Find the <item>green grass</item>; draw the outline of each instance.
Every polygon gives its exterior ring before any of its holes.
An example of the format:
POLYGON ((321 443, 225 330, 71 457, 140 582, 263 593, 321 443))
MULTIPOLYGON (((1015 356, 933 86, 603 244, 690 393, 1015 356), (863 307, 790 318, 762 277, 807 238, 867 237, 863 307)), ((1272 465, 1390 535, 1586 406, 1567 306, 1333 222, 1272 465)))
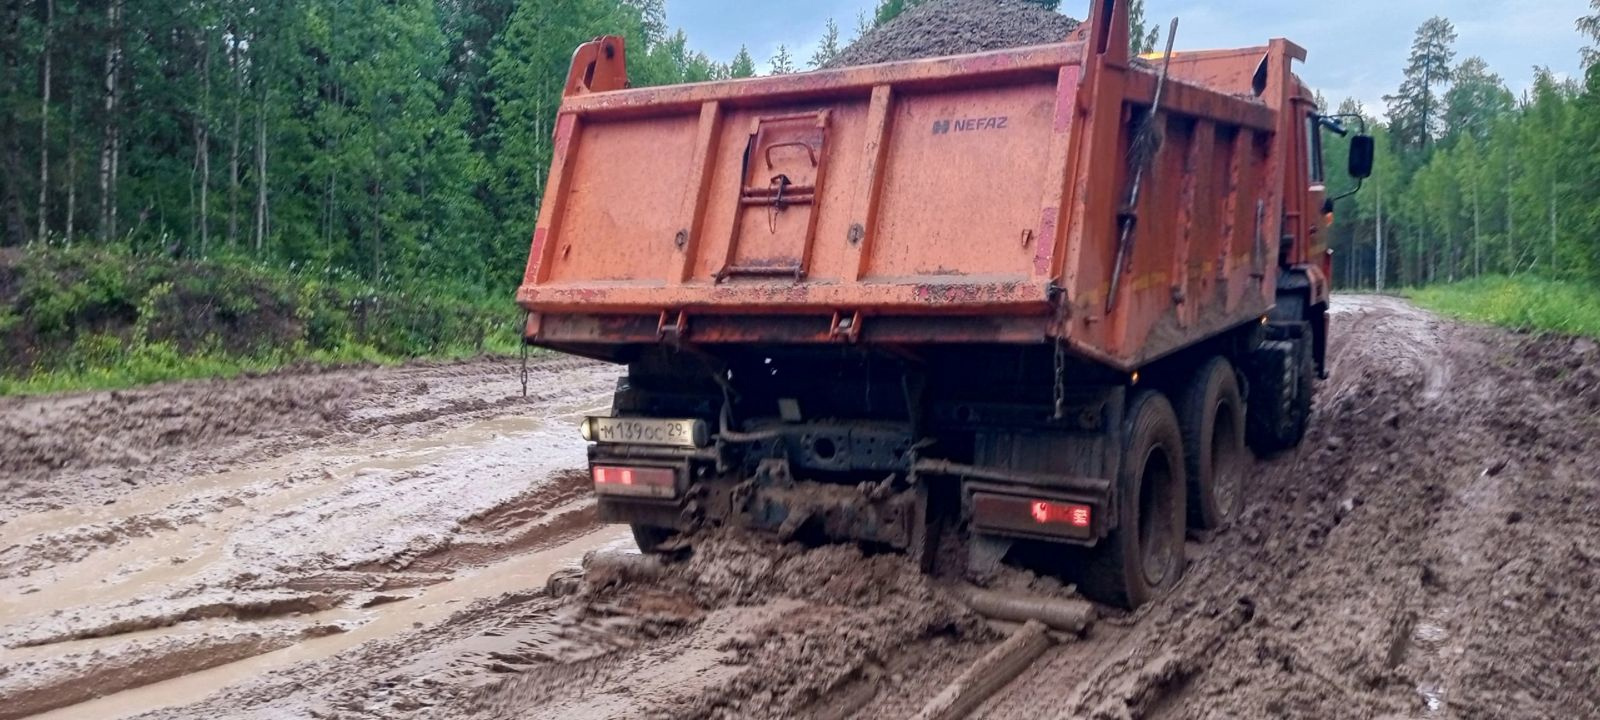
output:
POLYGON ((1479 279, 1412 290, 1406 294, 1420 305, 1445 315, 1471 321, 1516 329, 1600 338, 1600 286, 1578 282, 1542 279, 1528 276, 1492 276, 1479 279))
POLYGON ((220 353, 181 354, 168 344, 138 345, 115 361, 88 362, 73 366, 39 370, 22 377, 0 376, 0 395, 36 395, 61 392, 122 389, 160 382, 184 380, 237 377, 242 375, 266 373, 294 365, 330 367, 362 365, 394 366, 410 360, 464 360, 476 357, 514 355, 520 348, 515 343, 489 342, 482 351, 469 347, 452 347, 413 356, 397 356, 384 353, 369 345, 350 345, 331 350, 300 352, 290 350, 251 357, 235 357, 220 353))
POLYGON ((240 258, 181 260, 138 254, 119 248, 55 248, 37 245, 0 263, 0 395, 122 388, 156 382, 261 373, 293 365, 395 364, 413 359, 450 360, 485 355, 509 355, 519 351, 518 312, 509 297, 440 283, 390 280, 382 288, 337 270, 273 267, 240 258))

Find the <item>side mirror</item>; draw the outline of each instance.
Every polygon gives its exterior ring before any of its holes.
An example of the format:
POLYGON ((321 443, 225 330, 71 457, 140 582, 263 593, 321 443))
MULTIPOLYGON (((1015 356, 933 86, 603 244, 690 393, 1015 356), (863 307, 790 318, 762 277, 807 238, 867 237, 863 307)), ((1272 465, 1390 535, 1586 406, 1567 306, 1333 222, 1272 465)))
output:
POLYGON ((1357 134, 1351 138, 1348 162, 1348 173, 1352 178, 1363 179, 1370 177, 1373 169, 1375 146, 1373 136, 1357 134))

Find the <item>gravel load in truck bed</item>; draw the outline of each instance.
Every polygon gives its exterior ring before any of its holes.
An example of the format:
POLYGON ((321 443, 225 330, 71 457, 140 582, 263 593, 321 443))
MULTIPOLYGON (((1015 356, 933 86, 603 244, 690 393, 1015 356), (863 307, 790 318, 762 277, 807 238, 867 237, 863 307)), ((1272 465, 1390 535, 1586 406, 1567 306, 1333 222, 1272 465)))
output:
POLYGON ((978 52, 999 49, 1060 42, 1079 24, 1077 20, 1020 0, 930 0, 909 10, 884 26, 869 32, 843 50, 827 67, 841 67, 978 52))

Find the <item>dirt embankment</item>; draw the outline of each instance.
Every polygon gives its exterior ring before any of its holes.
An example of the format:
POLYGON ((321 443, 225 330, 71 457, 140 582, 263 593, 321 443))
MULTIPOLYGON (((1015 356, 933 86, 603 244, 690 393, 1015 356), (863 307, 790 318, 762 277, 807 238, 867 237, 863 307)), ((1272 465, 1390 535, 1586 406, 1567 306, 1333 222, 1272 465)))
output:
MULTIPOLYGON (((1321 384, 1314 427, 1299 450, 1261 462, 1251 480, 1249 507, 1236 527, 1210 540, 1188 543, 1188 576, 1173 595, 1131 615, 1108 612, 1086 637, 1054 647, 974 713, 972 717, 1211 718, 1559 718, 1600 716, 1598 567, 1600 560, 1600 489, 1590 475, 1600 459, 1600 348, 1588 341, 1528 337, 1447 323, 1391 298, 1341 298, 1333 315, 1332 379, 1321 384)), ((448 582, 391 605, 403 613, 329 638, 285 642, 340 644, 309 659, 222 673, 229 687, 204 700, 193 690, 148 718, 316 716, 347 718, 643 718, 909 717, 1003 637, 896 555, 867 555, 852 546, 806 549, 738 535, 703 540, 686 559, 657 565, 600 556, 580 582, 563 570, 547 593, 541 581, 563 549, 627 546, 591 533, 563 546, 537 545, 492 567, 527 571, 521 582, 427 598, 448 582)), ((507 535, 500 527, 516 512, 490 509, 452 537, 507 535)), ((1065 594, 1052 580, 1011 574, 1007 581, 1065 594)), ((432 552, 382 572, 420 574, 432 552)), ((367 564, 345 572, 381 572, 367 564)), ((315 623, 338 620, 312 611, 315 623)))

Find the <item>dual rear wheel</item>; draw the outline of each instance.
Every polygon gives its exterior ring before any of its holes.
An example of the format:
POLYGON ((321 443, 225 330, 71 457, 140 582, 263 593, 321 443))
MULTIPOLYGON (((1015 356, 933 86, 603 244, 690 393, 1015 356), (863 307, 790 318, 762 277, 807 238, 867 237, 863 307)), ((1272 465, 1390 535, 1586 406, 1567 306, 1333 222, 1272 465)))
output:
POLYGON ((1176 406, 1162 393, 1148 389, 1135 396, 1126 413, 1116 499, 1120 522, 1091 553, 1079 583, 1082 593, 1097 601, 1133 609, 1169 591, 1183 575, 1186 527, 1216 531, 1234 522, 1243 506, 1245 476, 1251 463, 1244 439, 1245 409, 1236 374, 1228 360, 1217 356, 1205 364, 1178 394, 1176 406))

